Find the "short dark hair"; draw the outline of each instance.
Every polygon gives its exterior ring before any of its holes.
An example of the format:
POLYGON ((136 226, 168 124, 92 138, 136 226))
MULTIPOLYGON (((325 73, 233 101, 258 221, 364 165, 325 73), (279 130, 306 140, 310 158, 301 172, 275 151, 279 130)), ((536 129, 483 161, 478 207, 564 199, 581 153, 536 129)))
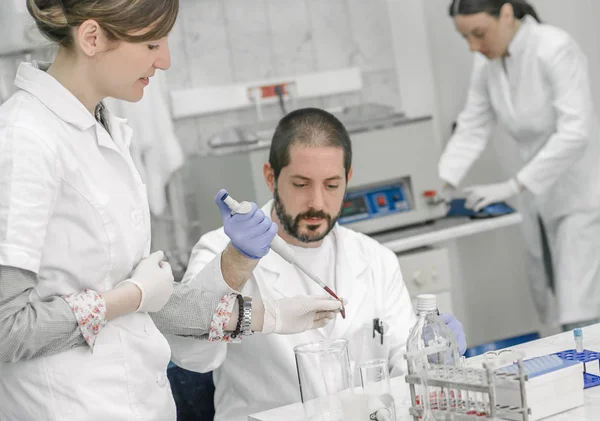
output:
POLYGON ((346 178, 350 170, 352 159, 351 141, 348 132, 340 120, 330 113, 324 110, 316 108, 303 108, 291 112, 279 121, 272 139, 270 150, 269 162, 274 171, 275 179, 279 178, 280 171, 290 163, 290 150, 292 146, 299 144, 309 146, 326 146, 342 148, 344 153, 344 165, 346 178))
POLYGON ((449 12, 450 16, 463 15, 468 15, 480 13, 487 13, 495 17, 499 17, 502 6, 507 3, 512 5, 515 17, 521 19, 528 15, 532 16, 534 18, 539 22, 541 22, 533 6, 524 0, 453 0, 450 6, 449 12))

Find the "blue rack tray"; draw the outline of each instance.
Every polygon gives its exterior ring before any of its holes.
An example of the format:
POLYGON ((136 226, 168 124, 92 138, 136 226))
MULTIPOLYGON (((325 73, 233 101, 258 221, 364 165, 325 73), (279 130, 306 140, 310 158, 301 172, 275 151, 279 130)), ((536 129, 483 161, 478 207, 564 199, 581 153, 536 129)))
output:
POLYGON ((568 350, 554 354, 562 359, 572 361, 578 361, 584 363, 584 389, 594 387, 600 385, 600 376, 595 375, 590 373, 587 373, 586 368, 586 363, 595 361, 599 361, 599 368, 600 366, 600 353, 594 351, 586 350, 580 353, 577 353, 576 350, 568 350))

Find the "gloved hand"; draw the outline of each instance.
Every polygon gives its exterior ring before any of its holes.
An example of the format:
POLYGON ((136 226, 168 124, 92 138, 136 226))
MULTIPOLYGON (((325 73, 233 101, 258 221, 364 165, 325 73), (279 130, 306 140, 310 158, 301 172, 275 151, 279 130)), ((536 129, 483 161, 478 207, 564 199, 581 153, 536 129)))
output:
POLYGON ((118 284, 131 283, 137 286, 141 292, 141 302, 136 312, 158 312, 169 300, 173 292, 173 283, 174 279, 171 267, 169 263, 163 260, 165 254, 161 251, 156 251, 138 264, 133 272, 132 277, 118 284))
POLYGON ((323 327, 335 318, 336 311, 341 308, 341 302, 332 298, 324 296, 298 296, 291 298, 287 298, 275 300, 267 300, 263 301, 264 309, 264 320, 262 333, 267 334, 271 333, 288 334, 300 333, 309 330, 323 327))
POLYGON ((442 180, 443 183, 437 191, 438 195, 442 200, 448 204, 454 199, 454 196, 456 192, 456 188, 447 182, 446 182, 442 180))
POLYGON ((278 231, 278 226, 268 217, 264 213, 255 203, 251 203, 251 208, 249 212, 244 214, 238 213, 232 215, 230 208, 220 199, 228 192, 222 188, 217 194, 214 199, 221 213, 225 233, 231 240, 233 247, 246 257, 253 259, 259 259, 265 256, 269 251, 271 243, 278 231))
POLYGON ((446 325, 454 334, 456 336, 459 354, 462 356, 466 352, 467 346, 465 333, 462 324, 453 316, 449 314, 440 314, 440 317, 446 325))
POLYGON ((478 211, 491 204, 504 201, 509 198, 518 194, 522 190, 516 179, 511 179, 506 182, 501 183, 475 186, 463 189, 467 194, 465 205, 466 208, 478 211))

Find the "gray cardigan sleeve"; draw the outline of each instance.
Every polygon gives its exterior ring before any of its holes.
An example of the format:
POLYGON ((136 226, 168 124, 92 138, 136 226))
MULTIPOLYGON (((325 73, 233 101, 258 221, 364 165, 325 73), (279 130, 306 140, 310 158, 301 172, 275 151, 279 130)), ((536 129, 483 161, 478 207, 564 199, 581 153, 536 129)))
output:
POLYGON ((56 354, 80 345, 85 345, 85 341, 78 326, 74 313, 68 303, 59 296, 50 297, 44 301, 34 302, 30 301, 29 294, 37 283, 37 274, 17 267, 0 266, 0 339, 0 362, 11 362, 56 354))
POLYGON ((187 283, 177 283, 174 288, 174 291, 168 303, 158 313, 149 313, 157 327, 163 334, 171 334, 181 336, 191 336, 199 338, 207 338, 212 320, 222 297, 222 295, 198 289, 191 286, 187 283))
MULTIPOLYGON (((86 345, 73 311, 67 302, 60 296, 52 296, 42 301, 32 302, 29 298, 30 293, 37 283, 37 274, 23 269, 0 265, 0 339, 0 362, 13 362, 57 354, 78 346, 86 345)), ((204 291, 194 288, 187 284, 176 283, 170 300, 160 312, 149 314, 162 333, 183 336, 191 336, 204 339, 208 337, 211 322, 222 297, 218 294, 204 291)))

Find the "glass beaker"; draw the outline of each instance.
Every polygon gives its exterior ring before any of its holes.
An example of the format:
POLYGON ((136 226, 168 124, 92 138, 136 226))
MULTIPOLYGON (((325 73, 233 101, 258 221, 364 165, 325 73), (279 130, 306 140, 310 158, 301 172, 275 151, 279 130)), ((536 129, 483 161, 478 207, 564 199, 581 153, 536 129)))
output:
POLYGON ((347 340, 343 339, 332 340, 305 344, 296 346, 294 350, 298 375, 301 396, 307 420, 318 420, 335 421, 344 419, 342 399, 344 394, 352 395, 352 382, 347 340))
POLYGON ((368 398, 369 415, 371 420, 386 421, 394 421, 396 418, 394 399, 391 393, 391 389, 387 359, 377 359, 364 362, 358 365, 363 392, 368 398))

